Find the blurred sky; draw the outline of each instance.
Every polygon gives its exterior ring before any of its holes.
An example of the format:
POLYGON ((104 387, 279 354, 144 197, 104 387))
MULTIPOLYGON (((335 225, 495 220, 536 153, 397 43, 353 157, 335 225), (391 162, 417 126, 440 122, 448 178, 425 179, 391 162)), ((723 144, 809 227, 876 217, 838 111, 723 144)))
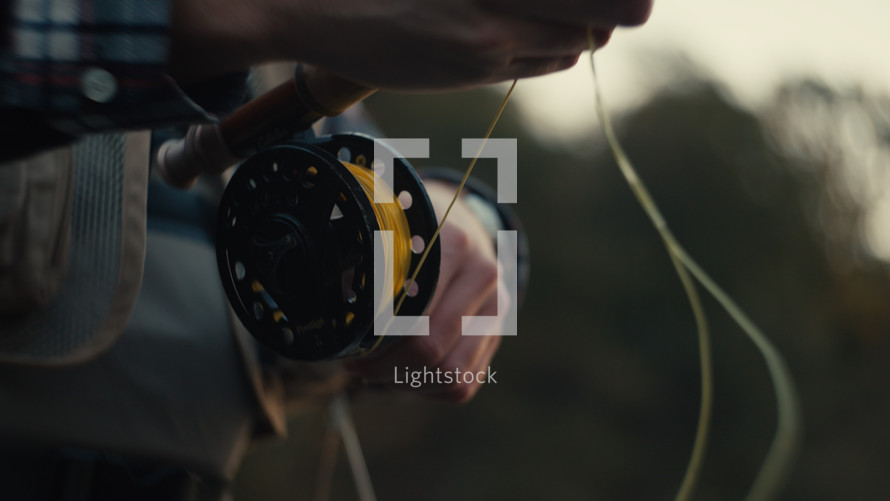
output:
MULTIPOLYGON (((766 102, 777 83, 794 76, 813 75, 835 84, 861 83, 868 89, 890 95, 890 0, 656 0, 652 16, 644 27, 617 30, 608 47, 596 55, 606 105, 613 112, 642 101, 663 78, 670 60, 665 54, 681 52, 687 55, 708 74, 724 83, 741 102, 756 107, 766 102)), ((554 75, 521 81, 516 90, 517 101, 543 136, 549 139, 587 134, 595 121, 592 105, 589 66, 585 57, 574 69, 554 75)))

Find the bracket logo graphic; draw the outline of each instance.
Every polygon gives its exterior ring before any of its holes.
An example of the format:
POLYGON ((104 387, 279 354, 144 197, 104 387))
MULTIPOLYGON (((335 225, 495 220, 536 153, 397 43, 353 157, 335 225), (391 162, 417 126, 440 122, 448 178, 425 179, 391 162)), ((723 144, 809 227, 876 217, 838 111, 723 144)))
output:
MULTIPOLYGON (((518 293, 518 235, 516 230, 497 230, 498 283, 497 294, 498 314, 494 316, 462 316, 462 335, 469 336, 499 335, 506 336, 518 336, 517 315, 518 293)), ((518 179, 517 142, 515 138, 490 138, 486 141, 479 138, 463 138, 462 143, 462 157, 496 158, 497 162, 497 203, 517 203, 518 179)), ((392 336, 429 336, 429 316, 394 316, 393 288, 384 286, 385 280, 375 280, 374 309, 377 313, 374 324, 375 336, 387 335, 392 336)), ((373 168, 383 182, 394 187, 392 166, 396 157, 394 151, 398 151, 401 158, 429 158, 429 138, 387 138, 375 140, 373 168)), ((387 270, 393 269, 393 257, 384 252, 384 241, 389 249, 393 246, 393 232, 377 230, 375 234, 374 271, 376 277, 384 277, 387 270)), ((378 189, 374 188, 374 203, 394 203, 389 190, 378 189)))

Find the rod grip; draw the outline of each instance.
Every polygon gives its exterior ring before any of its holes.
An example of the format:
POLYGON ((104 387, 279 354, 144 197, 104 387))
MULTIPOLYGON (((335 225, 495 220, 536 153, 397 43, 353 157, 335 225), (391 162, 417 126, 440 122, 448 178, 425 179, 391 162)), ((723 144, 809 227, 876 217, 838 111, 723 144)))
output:
POLYGON ((297 64, 294 79, 298 97, 314 111, 324 116, 335 116, 345 111, 350 107, 372 94, 377 90, 357 83, 321 69, 297 64))
POLYGON ((305 67, 298 65, 293 79, 283 83, 266 93, 248 102, 218 124, 201 124, 190 127, 184 138, 165 142, 158 151, 158 168, 168 183, 179 188, 189 188, 199 175, 220 173, 240 160, 308 128, 321 117, 338 115, 377 90, 353 82, 318 68, 305 67))

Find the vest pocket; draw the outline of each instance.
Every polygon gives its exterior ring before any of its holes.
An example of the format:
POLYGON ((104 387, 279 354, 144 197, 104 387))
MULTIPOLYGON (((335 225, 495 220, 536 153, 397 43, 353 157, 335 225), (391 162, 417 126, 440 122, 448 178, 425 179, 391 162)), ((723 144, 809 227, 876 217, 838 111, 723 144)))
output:
POLYGON ((0 165, 0 315, 16 317, 32 312, 47 305, 57 293, 67 270, 74 166, 72 148, 64 147, 22 160, 0 165))

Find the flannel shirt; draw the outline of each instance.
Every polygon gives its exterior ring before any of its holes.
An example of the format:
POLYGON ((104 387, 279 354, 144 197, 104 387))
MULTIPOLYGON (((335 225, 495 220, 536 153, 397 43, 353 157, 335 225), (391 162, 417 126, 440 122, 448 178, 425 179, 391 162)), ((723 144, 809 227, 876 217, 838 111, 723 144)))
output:
MULTIPOLYGON (((213 120, 214 116, 191 99, 166 73, 171 2, 167 0, 4 0, 0 10, 0 117, 0 161, 66 142, 89 132, 125 129, 144 129, 213 120)), ((238 88, 243 96, 245 89, 243 75, 238 88)))

